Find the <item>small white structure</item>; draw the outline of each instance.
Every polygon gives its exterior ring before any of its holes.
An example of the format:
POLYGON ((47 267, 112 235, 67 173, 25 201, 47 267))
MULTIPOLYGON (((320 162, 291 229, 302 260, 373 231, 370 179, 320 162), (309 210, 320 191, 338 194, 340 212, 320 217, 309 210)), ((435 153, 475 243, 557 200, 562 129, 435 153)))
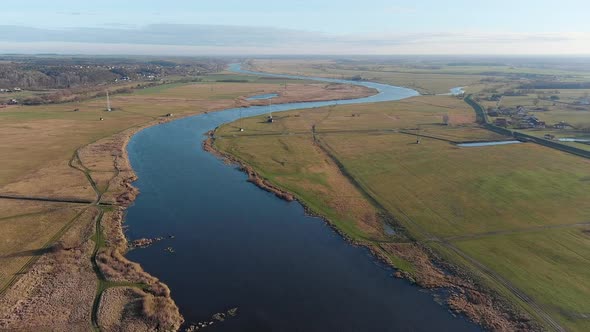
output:
POLYGON ((112 111, 111 106, 109 94, 108 90, 106 91, 107 103, 107 107, 106 111, 109 112, 111 112, 112 111))

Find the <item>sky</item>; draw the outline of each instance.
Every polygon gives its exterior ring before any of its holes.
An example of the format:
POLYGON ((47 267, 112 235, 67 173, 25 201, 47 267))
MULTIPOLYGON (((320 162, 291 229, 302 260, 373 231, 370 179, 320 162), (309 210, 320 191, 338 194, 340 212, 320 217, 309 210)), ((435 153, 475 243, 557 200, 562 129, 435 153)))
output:
POLYGON ((590 55, 590 1, 576 0, 549 1, 545 0, 500 0, 483 2, 458 0, 448 1, 427 0, 401 1, 371 0, 355 1, 337 0, 291 1, 233 0, 202 1, 198 0, 116 0, 87 1, 75 0, 20 0, 3 3, 0 13, 0 53, 40 53, 135 54, 197 55, 202 54, 577 54, 590 55))

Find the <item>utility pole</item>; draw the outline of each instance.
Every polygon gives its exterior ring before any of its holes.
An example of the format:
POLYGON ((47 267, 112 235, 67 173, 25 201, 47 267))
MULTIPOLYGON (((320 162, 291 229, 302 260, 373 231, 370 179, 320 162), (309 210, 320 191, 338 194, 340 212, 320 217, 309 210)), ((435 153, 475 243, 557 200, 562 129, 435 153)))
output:
POLYGON ((109 94, 108 90, 106 91, 107 103, 107 112, 111 112, 112 108, 111 110, 111 106, 109 94))

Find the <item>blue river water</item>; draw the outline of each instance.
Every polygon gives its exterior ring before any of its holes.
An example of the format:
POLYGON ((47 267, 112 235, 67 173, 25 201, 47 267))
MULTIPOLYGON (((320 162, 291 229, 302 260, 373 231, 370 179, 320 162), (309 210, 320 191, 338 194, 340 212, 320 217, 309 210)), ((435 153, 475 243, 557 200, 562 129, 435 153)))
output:
POLYGON ((270 93, 268 94, 264 94, 252 96, 248 98, 245 99, 247 100, 264 100, 271 99, 279 96, 275 93, 270 93))
POLYGON ((518 144, 523 142, 516 140, 506 140, 504 141, 497 141, 479 142, 463 143, 457 144, 457 146, 462 147, 477 147, 494 146, 499 145, 518 144))
MULTIPOLYGON (((208 331, 480 331, 479 327, 462 318, 451 316, 447 308, 434 302, 432 294, 393 276, 394 270, 374 258, 367 249, 351 245, 319 218, 308 216, 300 204, 281 200, 246 181, 246 175, 203 150, 201 145, 207 131, 238 118, 240 109, 230 109, 181 119, 142 130, 133 137, 128 146, 129 157, 138 179, 134 184, 142 192, 126 214, 127 235, 130 239, 174 235, 175 239, 166 239, 148 248, 130 251, 128 257, 142 265, 144 269, 167 284, 187 323, 210 320, 213 314, 237 307, 237 316, 208 327, 208 331), (165 252, 166 247, 174 248, 174 253, 165 252)), ((317 78, 322 81, 358 84, 378 89, 379 93, 371 97, 333 102, 317 102, 274 105, 274 112, 331 105, 397 100, 417 95, 413 90, 368 82, 352 82, 317 78)), ((251 116, 268 112, 267 105, 242 109, 243 116, 251 116)), ((239 65, 231 65, 230 70, 243 73, 252 73, 240 69, 239 65)), ((297 76, 267 75, 293 78, 297 76)))

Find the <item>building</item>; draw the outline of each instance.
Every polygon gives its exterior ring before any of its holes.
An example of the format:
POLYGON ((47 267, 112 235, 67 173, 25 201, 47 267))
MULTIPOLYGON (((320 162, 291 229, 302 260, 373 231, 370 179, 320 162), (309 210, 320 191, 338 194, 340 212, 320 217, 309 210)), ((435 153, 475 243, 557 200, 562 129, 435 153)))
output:
POLYGON ((495 118, 494 124, 497 126, 503 127, 507 127, 508 125, 508 120, 505 118, 497 118, 496 120, 495 118))

